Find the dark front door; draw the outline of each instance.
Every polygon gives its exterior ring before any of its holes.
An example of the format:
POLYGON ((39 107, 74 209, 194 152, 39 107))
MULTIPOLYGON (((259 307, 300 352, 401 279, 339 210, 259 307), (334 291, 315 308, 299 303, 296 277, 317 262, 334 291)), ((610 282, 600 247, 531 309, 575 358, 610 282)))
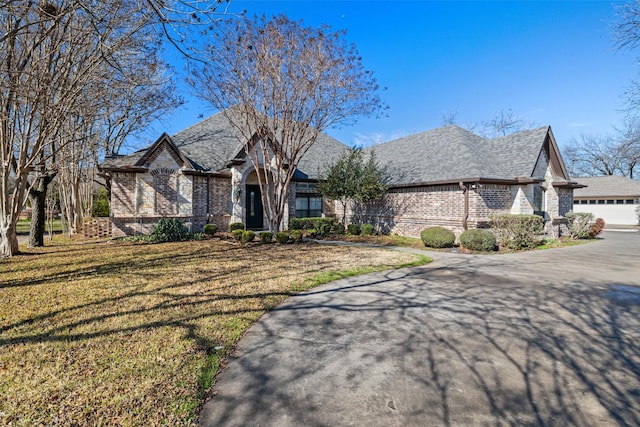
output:
POLYGON ((258 185, 246 185, 246 226, 247 229, 263 229, 263 211, 260 188, 258 185))

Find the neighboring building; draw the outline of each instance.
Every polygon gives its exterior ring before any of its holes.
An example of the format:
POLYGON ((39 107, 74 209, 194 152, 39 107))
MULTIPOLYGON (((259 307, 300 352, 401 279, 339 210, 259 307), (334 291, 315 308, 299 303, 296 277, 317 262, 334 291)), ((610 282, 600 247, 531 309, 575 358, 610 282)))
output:
POLYGON ((587 187, 578 189, 574 193, 574 204, 573 211, 578 212, 590 212, 597 218, 603 218, 608 226, 622 225, 626 226, 639 224, 638 214, 636 210, 640 205, 640 181, 620 176, 601 176, 595 177, 573 178, 578 182, 587 187))
MULTIPOLYGON (((466 228, 484 227, 494 213, 538 213, 544 216, 549 230, 558 230, 573 205, 573 189, 580 186, 570 180, 549 126, 489 140, 452 125, 367 148, 374 151, 380 163, 386 167, 390 176, 389 191, 383 200, 371 206, 352 206, 347 213, 351 221, 371 222, 384 231, 413 236, 428 226, 443 225, 459 233, 466 228)), ((164 134, 151 146, 130 155, 107 158, 101 166, 102 172, 111 179, 111 215, 115 235, 147 233, 161 217, 175 217, 184 220, 193 231, 199 231, 205 223, 215 223, 224 230, 230 222, 242 221, 248 228, 262 229, 265 225, 256 174, 233 130, 224 116, 219 113, 171 137, 164 134)), ((317 141, 299 164, 289 196, 288 217, 327 216, 336 214, 337 204, 323 199, 316 192, 318 173, 342 154, 349 147, 322 133, 317 141)))

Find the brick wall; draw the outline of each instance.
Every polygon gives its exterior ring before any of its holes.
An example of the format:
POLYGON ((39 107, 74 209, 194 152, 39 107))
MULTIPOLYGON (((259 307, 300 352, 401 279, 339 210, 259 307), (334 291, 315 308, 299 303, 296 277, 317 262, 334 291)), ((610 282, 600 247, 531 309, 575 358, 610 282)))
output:
POLYGON ((220 230, 227 230, 230 221, 232 210, 232 184, 230 178, 216 177, 208 178, 209 192, 209 218, 207 222, 217 224, 220 230))
POLYGON ((136 211, 136 173, 114 173, 112 176, 112 186, 110 206, 110 210, 113 215, 126 215, 136 211))
MULTIPOLYGON (((390 190, 382 200, 365 206, 357 203, 350 204, 347 210, 347 222, 370 223, 378 230, 407 236, 418 237, 421 231, 428 227, 439 226, 449 228, 458 235, 463 231, 463 223, 465 212, 465 196, 459 185, 442 185, 390 190)), ((509 213, 515 193, 508 185, 484 185, 474 190, 469 189, 469 216, 467 220, 468 228, 486 227, 490 215, 500 213, 509 213)), ((335 208, 338 218, 342 218, 342 205, 336 202, 335 208)))
POLYGON ((112 226, 111 219, 107 217, 103 218, 94 217, 90 218, 85 218, 83 224, 83 238, 99 238, 110 237, 112 234, 112 226))

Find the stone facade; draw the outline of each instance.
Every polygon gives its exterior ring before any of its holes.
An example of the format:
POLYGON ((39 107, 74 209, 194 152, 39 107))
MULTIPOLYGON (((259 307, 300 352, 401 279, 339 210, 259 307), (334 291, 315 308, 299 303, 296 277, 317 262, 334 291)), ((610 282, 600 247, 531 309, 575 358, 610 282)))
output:
POLYGON ((147 158, 148 171, 135 173, 116 172, 112 174, 111 218, 113 226, 112 232, 114 236, 149 234, 161 218, 170 217, 180 219, 193 232, 201 231, 203 226, 208 223, 216 223, 220 229, 227 229, 231 213, 231 180, 227 177, 185 174, 181 169, 179 161, 173 153, 165 149, 160 149, 147 158))

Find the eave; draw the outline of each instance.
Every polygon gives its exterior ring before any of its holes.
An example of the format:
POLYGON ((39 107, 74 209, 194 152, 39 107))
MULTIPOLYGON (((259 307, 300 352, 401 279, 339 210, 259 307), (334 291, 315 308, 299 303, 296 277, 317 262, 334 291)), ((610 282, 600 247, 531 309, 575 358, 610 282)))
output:
POLYGON ((197 176, 216 177, 220 177, 229 178, 232 176, 231 172, 216 172, 192 170, 182 170, 183 175, 197 176))
POLYGON ((99 166, 98 169, 102 172, 110 172, 133 173, 143 173, 148 172, 148 168, 144 167, 136 166, 129 166, 109 167, 99 166))
POLYGON ((398 188, 410 188, 430 186, 449 185, 456 185, 462 183, 472 183, 486 184, 519 185, 544 182, 542 179, 520 177, 511 179, 477 177, 476 177, 470 177, 472 178, 467 178, 443 180, 414 183, 400 184, 392 184, 387 187, 391 189, 398 188))
POLYGON ((586 185, 580 184, 574 181, 554 181, 552 184, 553 187, 560 188, 571 188, 569 189, 585 188, 588 186, 586 185))

